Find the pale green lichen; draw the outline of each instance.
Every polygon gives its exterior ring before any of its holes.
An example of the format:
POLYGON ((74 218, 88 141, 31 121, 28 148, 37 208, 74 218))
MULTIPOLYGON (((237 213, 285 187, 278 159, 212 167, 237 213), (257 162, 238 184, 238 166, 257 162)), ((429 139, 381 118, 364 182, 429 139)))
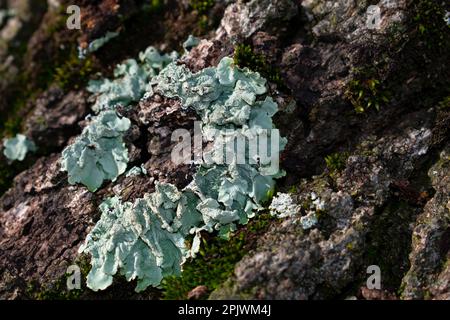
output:
POLYGON ((61 171, 68 171, 68 180, 70 184, 81 183, 85 185, 91 192, 95 192, 103 183, 104 180, 108 180, 115 181, 118 176, 124 173, 127 167, 128 159, 128 151, 123 141, 123 136, 130 126, 130 120, 126 118, 120 118, 113 109, 101 113, 92 119, 91 123, 87 126, 73 144, 69 146, 62 152, 61 165, 61 171))
POLYGON ((23 134, 18 134, 13 138, 4 140, 4 148, 3 153, 9 160, 14 161, 23 161, 29 151, 34 152, 37 150, 36 145, 23 134))
MULTIPOLYGON (((179 192, 173 185, 156 183, 156 191, 132 203, 123 203, 117 198, 108 199, 101 207, 102 217, 79 251, 92 254, 92 269, 88 278, 88 286, 96 291, 111 285, 113 275, 119 270, 129 280, 138 278, 138 292, 150 285, 157 286, 164 276, 179 273, 183 262, 188 257, 194 257, 199 250, 201 231, 211 232, 218 231, 219 235, 226 238, 238 225, 247 223, 273 194, 275 179, 284 173, 277 168, 270 173, 267 157, 260 154, 252 155, 246 143, 244 151, 245 164, 237 164, 237 157, 229 164, 218 161, 224 141, 243 135, 248 140, 257 139, 257 133, 267 129, 269 137, 273 132, 272 116, 277 112, 278 106, 271 98, 257 99, 267 92, 265 79, 247 69, 241 70, 234 66, 231 58, 224 58, 217 68, 208 68, 193 74, 185 66, 171 63, 152 81, 155 91, 166 97, 179 98, 184 108, 192 108, 197 112, 203 122, 202 132, 205 140, 214 142, 213 148, 206 153, 213 162, 202 162, 188 187, 179 192), (190 248, 186 247, 186 239, 190 234, 194 236, 190 248)), ((273 149, 281 151, 287 141, 282 138, 273 149)), ((148 88, 151 95, 153 88, 148 88)))
POLYGON ((102 214, 101 218, 87 238, 85 244, 80 247, 79 252, 89 252, 92 257, 91 261, 92 269, 87 278, 87 286, 95 291, 105 289, 112 283, 114 275, 119 271, 129 281, 138 279, 136 291, 142 291, 150 285, 158 286, 164 276, 180 274, 181 268, 188 251, 185 245, 185 238, 187 229, 182 228, 189 224, 195 224, 198 220, 185 206, 187 202, 186 196, 177 190, 174 185, 157 183, 155 192, 147 195, 142 199, 137 199, 134 203, 122 202, 116 197, 107 199, 100 207, 102 214))
POLYGON ((114 80, 106 79, 90 81, 87 88, 88 91, 97 94, 96 101, 92 108, 96 113, 106 109, 110 109, 114 108, 118 105, 127 106, 131 103, 139 101, 146 92, 151 92, 151 86, 149 86, 149 80, 156 75, 168 64, 178 57, 176 53, 161 55, 154 47, 150 47, 139 54, 139 61, 132 59, 128 59, 114 69, 114 80))
POLYGON ((317 211, 323 211, 325 207, 324 203, 315 193, 311 193, 311 202, 309 206, 309 209, 306 215, 301 216, 301 206, 295 203, 295 202, 291 195, 286 193, 277 193, 277 195, 273 198, 269 208, 271 215, 280 218, 293 218, 294 223, 299 222, 302 228, 305 230, 309 229, 315 226, 318 222, 317 211))
POLYGON ((79 57, 80 59, 84 59, 85 58, 87 54, 92 53, 98 50, 111 40, 117 37, 120 34, 117 32, 110 32, 108 31, 103 37, 96 39, 89 43, 87 48, 84 49, 80 48, 78 49, 79 53, 79 57))

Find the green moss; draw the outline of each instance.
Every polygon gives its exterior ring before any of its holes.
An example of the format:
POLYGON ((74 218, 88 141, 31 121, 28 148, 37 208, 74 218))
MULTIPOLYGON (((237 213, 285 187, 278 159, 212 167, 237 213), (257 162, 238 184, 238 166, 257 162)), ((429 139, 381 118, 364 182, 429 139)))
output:
MULTIPOLYGON (((393 199, 383 208, 379 208, 374 225, 368 233, 366 237, 366 242, 367 246, 364 253, 364 265, 378 265, 382 271, 382 283, 383 289, 393 292, 398 292, 404 275, 409 269, 409 263, 408 254, 411 250, 411 231, 407 222, 413 220, 417 210, 404 201, 397 199, 393 199)), ((361 278, 366 279, 365 269, 361 278)))
POLYGON ((37 282, 32 282, 28 284, 26 292, 28 297, 35 300, 79 300, 83 295, 87 289, 83 280, 85 279, 90 269, 90 266, 88 256, 83 255, 76 259, 74 264, 80 267, 81 275, 81 288, 79 289, 67 290, 67 281, 69 274, 65 274, 53 283, 45 287, 41 287, 37 282))
POLYGON ((356 77, 348 83, 345 92, 345 96, 351 103, 357 113, 363 113, 372 108, 375 108, 378 112, 382 106, 389 102, 390 94, 384 87, 380 80, 377 79, 370 76, 369 72, 361 72, 356 75, 356 77))
POLYGON ((263 55, 255 53, 250 45, 243 44, 239 44, 235 47, 234 56, 234 64, 242 68, 249 68, 250 70, 258 72, 265 78, 269 81, 277 85, 281 89, 286 89, 281 76, 280 69, 273 66, 268 63, 267 62, 263 55))
POLYGON ((288 193, 292 194, 296 194, 298 191, 297 187, 298 186, 294 185, 289 188, 288 193))
POLYGON ((325 157, 325 161, 329 172, 331 177, 333 177, 344 169, 345 169, 347 160, 349 156, 349 153, 345 152, 341 152, 343 153, 334 153, 325 157))
POLYGON ((208 28, 209 24, 209 20, 207 15, 201 15, 198 20, 198 25, 202 33, 206 32, 206 31, 208 28))
POLYGON ((162 0, 150 0, 149 3, 150 4, 144 5, 145 6, 143 7, 152 12, 154 12, 158 11, 162 9, 164 5, 164 1, 162 0))
POLYGON ((269 213, 259 214, 246 225, 242 227, 232 236, 230 240, 226 240, 212 236, 203 238, 203 242, 198 256, 194 259, 187 262, 183 267, 182 275, 178 277, 169 277, 164 279, 162 283, 163 294, 163 298, 173 300, 182 299, 186 299, 188 292, 197 286, 204 285, 208 288, 209 292, 214 290, 231 276, 237 262, 241 260, 245 254, 255 246, 256 238, 267 230, 271 222, 275 220, 269 213))

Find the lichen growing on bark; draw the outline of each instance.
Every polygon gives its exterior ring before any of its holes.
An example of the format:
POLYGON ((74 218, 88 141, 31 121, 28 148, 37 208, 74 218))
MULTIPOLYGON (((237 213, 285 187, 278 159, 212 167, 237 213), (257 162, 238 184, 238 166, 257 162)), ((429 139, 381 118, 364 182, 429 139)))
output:
MULTIPOLYGON (((278 167, 269 174, 268 164, 262 154, 254 154, 262 161, 251 164, 249 156, 244 164, 237 164, 235 158, 229 165, 222 162, 202 163, 199 167, 190 184, 182 191, 178 191, 174 185, 156 183, 156 191, 148 194, 132 203, 123 203, 117 198, 108 199, 101 206, 102 217, 88 237, 84 246, 80 247, 80 252, 89 252, 92 257, 92 269, 88 277, 88 286, 94 290, 103 290, 112 283, 113 275, 119 271, 129 280, 138 279, 137 291, 143 290, 149 285, 158 286, 164 276, 178 274, 186 258, 195 256, 200 249, 201 231, 218 232, 221 237, 228 238, 238 224, 246 224, 262 206, 274 188, 276 178, 283 174, 278 167), (186 238, 190 233, 194 236, 190 248, 185 246, 186 238)), ((272 116, 277 112, 277 105, 269 98, 257 102, 257 97, 266 93, 265 80, 258 74, 245 69, 241 70, 234 66, 231 58, 223 58, 217 68, 208 68, 196 74, 191 73, 187 68, 173 63, 166 67, 153 81, 156 86, 155 91, 163 95, 180 98, 184 108, 193 108, 204 122, 203 134, 208 134, 214 129, 225 136, 226 130, 234 129, 240 134, 257 140, 256 130, 273 130, 272 116)), ((217 159, 217 153, 222 154, 223 144, 214 144, 211 154, 211 159, 217 159)), ((277 140, 270 146, 275 150, 282 150, 286 140, 277 140)), ((251 155, 246 147, 244 154, 251 155)), ((209 134, 209 139, 217 138, 209 134)))

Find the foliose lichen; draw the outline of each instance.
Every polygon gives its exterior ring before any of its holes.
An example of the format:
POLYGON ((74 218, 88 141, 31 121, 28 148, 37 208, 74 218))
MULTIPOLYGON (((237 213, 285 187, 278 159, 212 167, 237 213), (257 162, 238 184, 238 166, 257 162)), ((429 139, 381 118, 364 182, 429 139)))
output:
POLYGON ((195 47, 200 43, 200 39, 196 37, 192 36, 194 35, 189 35, 187 39, 183 44, 183 48, 184 48, 186 52, 190 51, 191 49, 195 47))
POLYGON ((3 154, 11 161, 23 161, 29 151, 33 152, 37 150, 36 146, 33 141, 29 140, 25 135, 21 134, 17 134, 14 138, 6 139, 3 144, 4 146, 3 154))
POLYGON ((208 231, 219 230, 221 235, 226 236, 235 229, 235 222, 246 223, 253 215, 254 209, 261 209, 262 205, 273 191, 276 179, 284 174, 277 166, 273 167, 273 159, 277 160, 278 152, 282 150, 286 143, 286 139, 272 139, 272 136, 279 138, 278 130, 274 129, 272 118, 279 108, 270 96, 260 100, 256 98, 266 93, 266 80, 257 73, 246 69, 238 69, 231 58, 224 57, 216 68, 207 68, 197 73, 192 73, 184 66, 180 66, 173 63, 163 70, 160 75, 154 78, 155 91, 165 96, 180 99, 184 108, 193 108, 202 119, 202 133, 205 140, 213 142, 214 146, 204 154, 205 161, 201 165, 189 188, 197 194, 201 200, 198 210, 202 213, 207 222, 203 228, 208 231), (267 147, 276 157, 270 157, 259 148, 257 155, 251 153, 250 146, 256 144, 262 133, 270 140, 267 147), (228 223, 212 223, 215 219, 209 220, 209 215, 225 219, 228 223), (222 164, 224 155, 230 154, 234 161, 227 161, 227 165, 222 164), (240 140, 245 142, 245 149, 239 149, 236 142, 240 140))
MULTIPOLYGON (((156 190, 133 203, 123 203, 117 197, 106 200, 101 206, 102 217, 79 251, 89 253, 92 257, 92 269, 88 278, 88 286, 94 290, 101 290, 110 285, 114 274, 119 271, 129 280, 138 278, 138 292, 150 285, 157 287, 164 276, 178 274, 185 259, 195 256, 200 249, 201 233, 217 231, 221 237, 227 238, 238 224, 246 224, 272 195, 276 178, 284 174, 278 167, 272 168, 269 157, 260 153, 254 154, 249 150, 250 142, 243 151, 232 148, 236 152, 243 152, 244 164, 238 163, 236 153, 231 163, 225 163, 220 159, 225 141, 241 136, 246 137, 248 142, 255 141, 263 130, 267 136, 273 135, 279 138, 277 130, 273 128, 272 117, 277 112, 277 105, 271 98, 259 99, 266 91, 266 82, 259 74, 246 69, 241 70, 234 66, 231 58, 224 58, 216 68, 207 68, 195 74, 184 66, 171 63, 150 82, 154 88, 147 87, 149 93, 157 92, 163 96, 180 99, 183 107, 195 110, 203 122, 202 132, 205 142, 213 142, 213 147, 206 154, 211 161, 201 163, 191 183, 181 191, 171 184, 156 183, 156 190), (193 238, 190 247, 186 245, 188 238, 193 238)), ((284 149, 285 139, 274 139, 269 146, 272 152, 284 149)))
POLYGON ((176 58, 176 53, 162 55, 152 46, 139 54, 139 62, 133 59, 129 59, 117 66, 114 72, 116 79, 112 80, 107 79, 90 81, 87 90, 96 94, 96 99, 92 108, 95 113, 101 113, 92 117, 92 121, 84 130, 80 137, 76 139, 75 143, 65 149, 62 154, 61 165, 61 170, 68 172, 70 184, 83 183, 90 191, 94 192, 107 180, 115 181, 118 177, 126 171, 128 162, 128 151, 123 141, 123 137, 131 124, 129 119, 119 117, 114 110, 118 105, 127 106, 132 102, 140 100, 146 91, 150 90, 149 81, 154 76, 170 62, 176 58))
POLYGON ((5 21, 7 21, 8 18, 13 17, 17 14, 16 13, 15 10, 11 9, 0 9, 0 27, 2 27, 5 21))
POLYGON ((83 131, 73 144, 69 146, 62 152, 61 165, 61 171, 68 171, 68 180, 70 184, 81 183, 85 185, 89 191, 94 192, 103 184, 104 180, 108 180, 115 181, 119 175, 123 174, 127 168, 128 158, 128 151, 123 141, 123 136, 130 126, 130 120, 126 118, 120 118, 114 110, 107 110, 94 117, 91 122, 83 131))
POLYGON ((145 175, 147 174, 147 170, 145 169, 144 165, 142 165, 139 167, 136 166, 132 168, 126 173, 126 177, 137 176, 141 175, 145 175))
POLYGON ((139 53, 139 62, 134 59, 129 59, 118 65, 114 71, 114 80, 107 79, 97 80, 91 80, 88 85, 87 90, 97 95, 95 104, 91 107, 96 113, 107 109, 111 109, 118 105, 127 106, 132 102, 136 102, 140 100, 146 92, 151 92, 151 86, 149 86, 149 80, 156 75, 168 64, 177 58, 177 55, 174 51, 171 55, 166 54, 162 55, 153 47, 149 47, 143 52, 139 53))

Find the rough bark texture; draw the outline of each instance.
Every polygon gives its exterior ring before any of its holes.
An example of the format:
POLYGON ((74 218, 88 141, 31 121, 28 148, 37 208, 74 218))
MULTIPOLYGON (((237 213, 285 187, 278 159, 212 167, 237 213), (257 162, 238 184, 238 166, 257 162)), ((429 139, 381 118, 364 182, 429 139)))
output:
MULTIPOLYGON (((190 33, 198 34, 205 39, 180 61, 194 71, 216 65, 222 57, 232 55, 237 45, 246 44, 265 59, 266 73, 279 73, 281 81, 269 81, 271 94, 279 104, 281 111, 276 117, 276 125, 289 140, 280 164, 287 173, 277 186, 280 191, 292 190, 292 197, 300 204, 306 204, 312 192, 325 202, 325 210, 315 228, 305 231, 290 218, 270 226, 251 251, 237 264, 231 277, 213 292, 209 298, 318 299, 358 297, 364 299, 450 299, 450 112, 449 29, 441 14, 450 8, 427 0, 372 1, 278 0, 218 1, 205 14, 193 10, 188 1, 161 1, 161 8, 144 11, 140 0, 81 0, 83 27, 81 31, 66 30, 65 22, 66 1, 51 1, 34 9, 34 0, 0 0, 0 9, 15 8, 19 13, 0 24, 0 100, 1 135, 5 137, 14 132, 23 132, 37 143, 40 152, 30 154, 22 165, 9 164, 1 154, 1 190, 6 189, 0 200, 0 298, 25 299, 62 278, 67 267, 79 259, 77 249, 99 217, 98 205, 106 196, 119 195, 125 200, 133 200, 153 190, 155 180, 171 182, 182 188, 190 181, 194 168, 187 166, 175 167, 170 160, 172 130, 180 128, 192 129, 195 113, 182 109, 179 101, 155 95, 119 112, 132 120, 132 128, 125 138, 130 154, 130 167, 144 163, 150 176, 123 176, 92 194, 82 186, 69 186, 66 173, 60 172, 59 154, 81 131, 91 103, 85 88, 87 79, 96 77, 95 71, 109 77, 116 64, 151 45, 167 51, 178 49, 190 33), (88 66, 73 59, 75 49, 113 30, 120 30, 120 36, 92 55, 88 66), (369 265, 379 265, 382 273, 382 290, 367 290, 365 283, 369 265), (377 3, 383 9, 380 29, 368 30, 366 7, 377 3), (344 157, 339 168, 327 167, 324 158, 334 152, 344 157)), ((136 296, 127 283, 111 289, 108 294, 89 294, 84 297, 157 298, 157 291, 136 296)))

